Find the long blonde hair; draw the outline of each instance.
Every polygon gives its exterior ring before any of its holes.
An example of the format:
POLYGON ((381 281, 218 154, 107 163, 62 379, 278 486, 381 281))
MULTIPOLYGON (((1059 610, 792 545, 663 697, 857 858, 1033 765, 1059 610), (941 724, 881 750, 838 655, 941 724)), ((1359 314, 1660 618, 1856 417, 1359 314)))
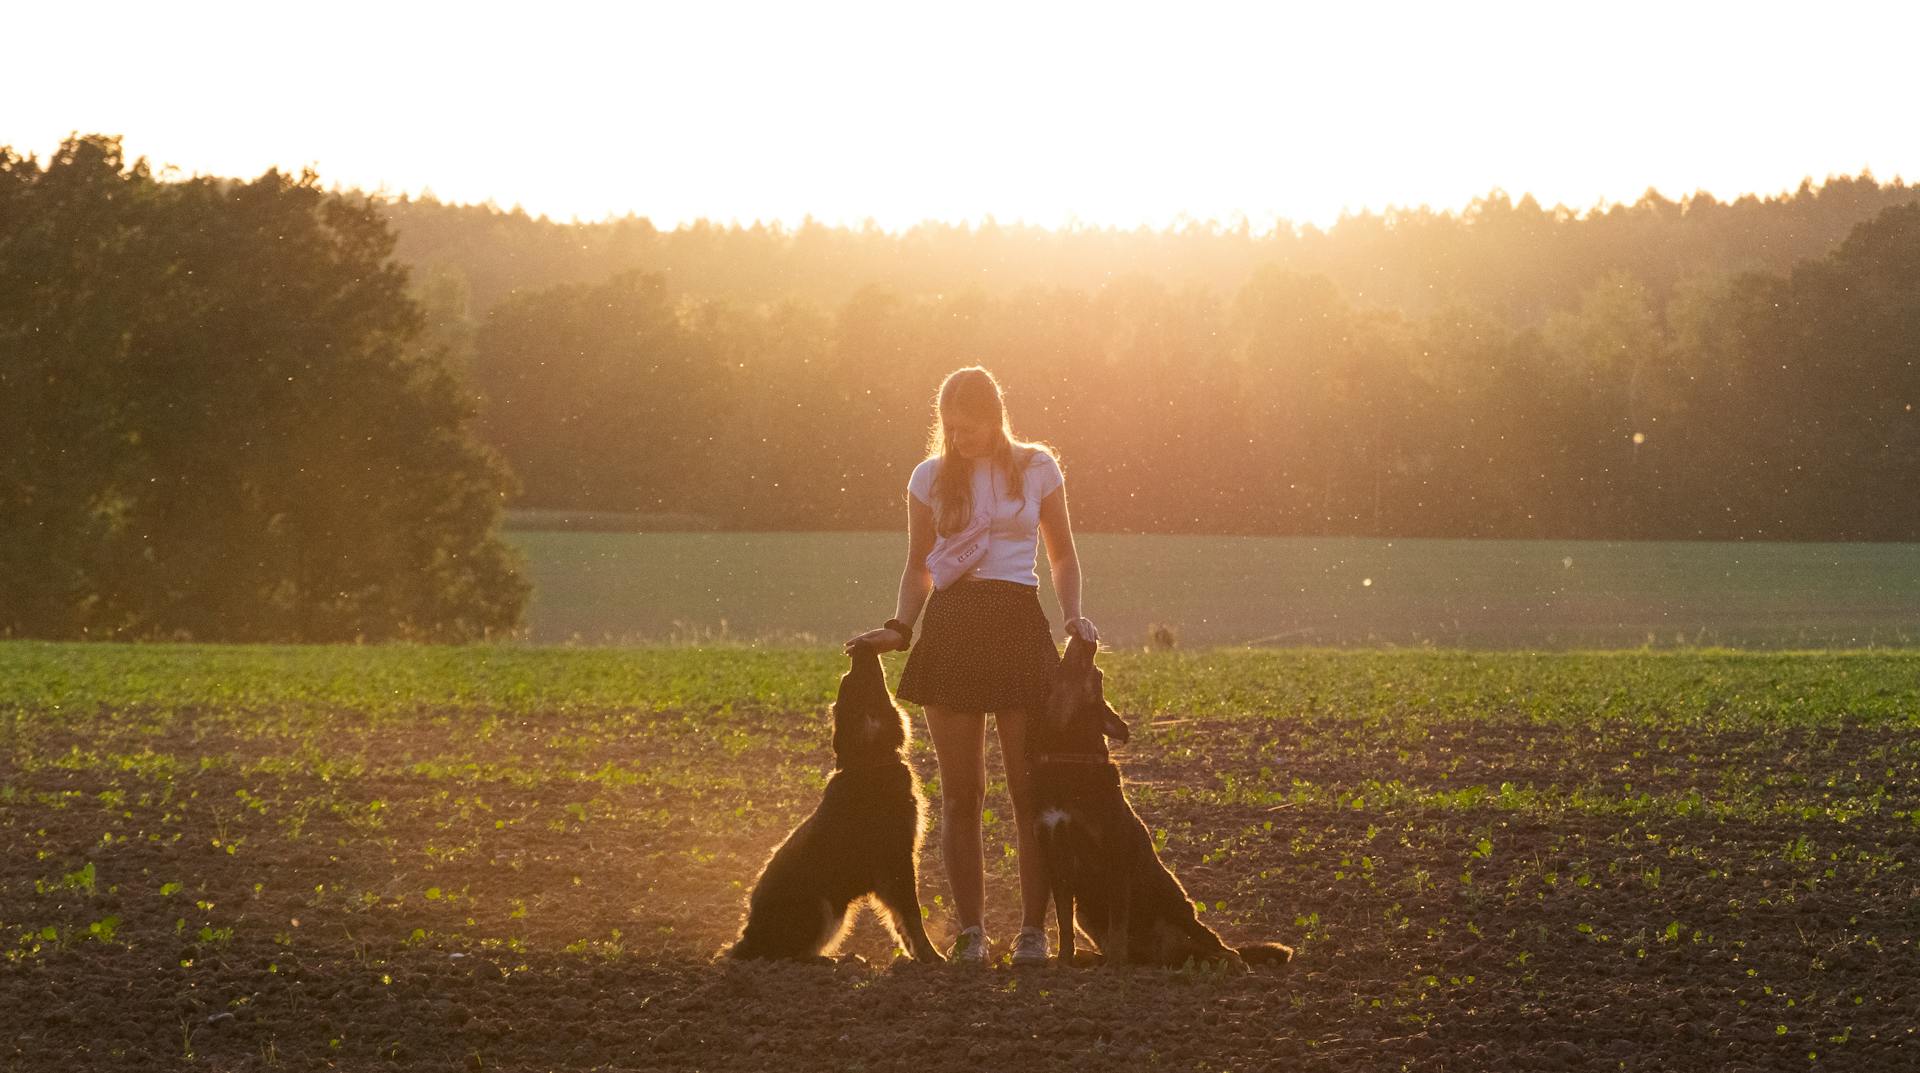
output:
POLYGON ((1016 500, 1024 496, 1024 472, 1036 451, 1050 450, 1044 443, 1019 441, 1012 433, 999 383, 987 369, 978 365, 956 369, 943 380, 935 400, 934 419, 928 442, 928 457, 941 460, 932 487, 937 533, 948 534, 964 529, 972 517, 972 468, 955 448, 948 418, 962 414, 991 421, 999 431, 987 460, 1005 477, 1005 495, 1016 500))

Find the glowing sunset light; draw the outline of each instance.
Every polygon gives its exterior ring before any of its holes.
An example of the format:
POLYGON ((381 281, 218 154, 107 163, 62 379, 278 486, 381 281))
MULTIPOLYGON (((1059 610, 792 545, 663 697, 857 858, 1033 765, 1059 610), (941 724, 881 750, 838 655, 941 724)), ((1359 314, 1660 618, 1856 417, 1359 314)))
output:
POLYGON ((378 5, 354 0, 313 9, 250 5, 32 5, 12 14, 16 84, 43 87, 0 110, 0 143, 45 156, 71 131, 124 135, 127 152, 182 171, 251 177, 268 168, 314 165, 328 184, 514 206, 561 219, 643 214, 664 227, 691 220, 874 223, 895 230, 925 219, 1164 227, 1185 219, 1328 224, 1344 211, 1422 206, 1453 211, 1496 188, 1581 210, 1643 194, 1772 195, 1835 173, 1920 178, 1920 146, 1901 102, 1920 10, 1906 4, 1840 3, 1813 9, 1750 4, 1460 5, 1115 4, 831 5, 378 5))

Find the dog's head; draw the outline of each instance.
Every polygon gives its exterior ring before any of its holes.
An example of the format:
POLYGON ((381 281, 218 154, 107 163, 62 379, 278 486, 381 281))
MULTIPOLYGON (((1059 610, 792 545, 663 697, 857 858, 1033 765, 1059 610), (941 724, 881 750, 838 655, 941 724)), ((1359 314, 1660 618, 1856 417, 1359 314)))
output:
POLYGON ((905 714, 895 705, 887 686, 878 651, 869 646, 859 645, 850 653, 850 667, 840 680, 838 694, 833 707, 834 721, 833 745, 837 766, 843 768, 863 762, 882 760, 897 754, 906 742, 908 724, 905 714))
POLYGON ((1056 671, 1048 697, 1043 731, 1046 751, 1106 753, 1106 738, 1125 743, 1129 738, 1129 726, 1104 698, 1103 674, 1094 661, 1098 645, 1076 635, 1072 637, 1056 671))

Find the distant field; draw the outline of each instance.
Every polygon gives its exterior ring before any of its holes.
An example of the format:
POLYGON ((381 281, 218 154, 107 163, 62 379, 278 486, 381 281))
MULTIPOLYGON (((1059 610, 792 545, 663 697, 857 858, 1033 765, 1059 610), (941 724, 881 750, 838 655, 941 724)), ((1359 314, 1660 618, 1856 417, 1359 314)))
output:
MULTIPOLYGON (((0 642, 0 1068, 26 1070, 281 1069, 1065 1071, 1263 1070, 1912 1070, 1920 983, 1914 871, 1920 860, 1920 653, 1513 653, 1224 650, 1105 656, 1109 697, 1134 727, 1119 755, 1136 806, 1209 922, 1232 941, 1275 938, 1299 950, 1290 975, 901 965, 870 915, 856 923, 840 966, 727 966, 710 958, 737 930, 748 887, 769 851, 816 803, 832 760, 824 711, 845 661, 822 649, 66 646, 0 642)), ((1006 789, 990 753, 988 912, 997 939, 1011 939, 1017 882, 1006 789)), ((956 931, 935 830, 919 877, 930 933, 943 946, 956 931)), ((937 773, 918 714, 912 764, 929 781, 937 773)))
MULTIPOLYGON (((1498 648, 1676 647, 1843 648, 1920 645, 1920 545, 1636 543, 1196 537, 1081 535, 1087 611, 1116 644, 1140 645, 1154 624, 1169 626, 1181 645, 1427 645, 1498 648)), ((536 590, 528 621, 535 642, 703 639, 831 641, 878 623, 891 613, 905 541, 897 533, 620 533, 516 530, 506 535, 527 554, 536 590)), ((1049 588, 1045 602, 1058 622, 1049 588)))

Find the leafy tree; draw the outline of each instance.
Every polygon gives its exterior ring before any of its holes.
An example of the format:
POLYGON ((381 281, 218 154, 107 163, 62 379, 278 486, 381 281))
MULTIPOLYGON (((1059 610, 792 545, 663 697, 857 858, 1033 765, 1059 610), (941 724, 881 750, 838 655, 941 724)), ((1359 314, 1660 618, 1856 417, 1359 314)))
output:
POLYGON ((1786 434, 1780 452, 1796 476, 1783 493, 1795 499, 1800 533, 1880 540, 1920 540, 1920 512, 1913 504, 1912 490, 1920 469, 1920 277, 1920 205, 1892 207, 1858 228, 1827 257, 1798 265, 1781 289, 1784 329, 1776 338, 1786 393, 1781 399, 1786 434))
POLYGON ((120 414, 120 380, 129 357, 131 329, 156 313, 149 294, 150 281, 161 274, 155 253, 144 239, 160 195, 143 162, 123 168, 116 142, 87 139, 66 142, 45 167, 0 148, 0 632, 70 634, 82 630, 102 597, 95 587, 106 547, 124 533, 129 504, 115 489, 126 484, 124 469, 134 446, 120 414))
POLYGON ((126 165, 115 139, 71 139, 45 168, 11 157, 1 227, 0 308, 35 310, 3 337, 0 370, 31 391, 9 392, 7 473, 0 487, 0 545, 7 560, 0 628, 28 635, 326 640, 475 637, 513 627, 525 602, 527 585, 493 530, 509 478, 471 434, 472 400, 441 354, 416 347, 422 317, 392 256, 393 235, 371 205, 323 192, 312 173, 295 178, 271 171, 254 181, 155 182, 143 164, 126 165))

